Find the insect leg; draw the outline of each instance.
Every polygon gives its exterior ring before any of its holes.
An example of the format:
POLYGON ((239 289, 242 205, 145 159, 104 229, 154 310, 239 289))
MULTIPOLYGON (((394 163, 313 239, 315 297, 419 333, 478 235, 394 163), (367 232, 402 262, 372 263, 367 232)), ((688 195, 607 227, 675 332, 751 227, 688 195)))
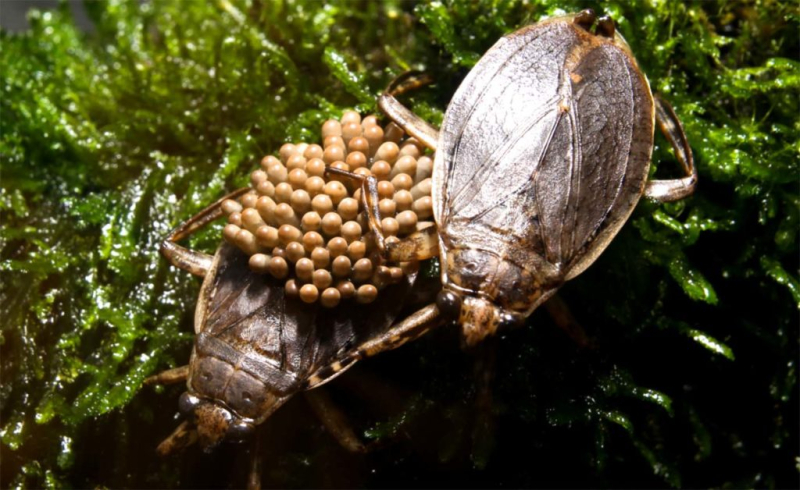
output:
POLYGON ((585 348, 590 347, 591 342, 585 331, 572 314, 567 305, 559 295, 553 295, 544 305, 554 322, 581 348, 585 348))
POLYGON ((475 400, 474 404, 475 418, 472 430, 472 442, 471 459, 477 467, 485 467, 490 457, 495 441, 495 426, 493 410, 493 391, 492 386, 495 375, 496 366, 497 337, 493 337, 483 342, 475 348, 473 362, 473 374, 475 386, 475 400))
POLYGON ((683 199, 693 193, 697 182, 697 172, 694 164, 692 152, 683 128, 677 116, 669 103, 657 96, 654 96, 656 115, 656 119, 661 130, 669 142, 686 175, 685 177, 679 179, 663 180, 652 180, 647 183, 644 193, 645 196, 660 202, 669 202, 683 199))
POLYGON ((164 371, 158 374, 146 378, 143 383, 145 386, 150 385, 159 384, 157 385, 173 384, 186 381, 189 373, 189 365, 186 365, 164 371))
POLYGON ((159 444, 156 450, 160 456, 166 456, 186 447, 187 447, 197 441, 197 431, 192 427, 188 421, 185 421, 179 425, 172 434, 159 444))
POLYGON ((380 212, 378 206, 379 199, 377 189, 377 180, 372 176, 366 176, 335 168, 327 167, 325 173, 350 179, 361 184, 361 203, 366 211, 370 230, 375 236, 378 247, 384 259, 393 262, 401 262, 425 260, 438 255, 438 237, 435 225, 418 231, 399 241, 391 243, 387 242, 382 230, 380 212))
POLYGON ((262 487, 261 483, 262 479, 262 469, 260 452, 261 438, 261 432, 259 429, 256 433, 251 444, 250 453, 250 470, 248 474, 247 487, 248 490, 260 490, 262 487))
POLYGON ((438 139, 438 130, 402 105, 395 97, 409 91, 431 83, 432 79, 429 75, 418 72, 411 71, 403 74, 393 80, 378 100, 378 104, 382 111, 396 124, 402 128, 405 132, 419 140, 422 144, 434 151, 436 150, 438 139))
POLYGON ((360 441, 345 415, 332 401, 326 392, 322 388, 304 392, 305 397, 314 412, 326 428, 342 447, 351 452, 360 453, 366 451, 366 446, 360 441))
POLYGON ((162 242, 160 249, 163 256, 173 265, 201 277, 205 276, 212 264, 212 256, 202 253, 190 250, 177 244, 177 242, 189 236, 222 216, 221 203, 227 199, 235 199, 252 190, 247 188, 243 188, 229 194, 202 210, 197 214, 171 231, 169 235, 162 242))

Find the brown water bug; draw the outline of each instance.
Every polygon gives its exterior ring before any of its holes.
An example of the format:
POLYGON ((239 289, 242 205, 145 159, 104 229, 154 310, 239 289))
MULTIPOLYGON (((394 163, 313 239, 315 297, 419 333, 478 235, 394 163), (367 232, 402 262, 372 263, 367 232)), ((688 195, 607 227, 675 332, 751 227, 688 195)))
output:
MULTIPOLYGON (((411 271, 399 282, 390 286, 373 303, 355 308, 324 308, 319 304, 305 304, 298 298, 288 298, 284 281, 250 270, 247 254, 224 241, 214 256, 184 248, 176 243, 224 215, 221 204, 227 199, 235 199, 250 189, 242 189, 221 199, 172 231, 162 245, 162 254, 175 266, 204 278, 195 313, 196 339, 189 364, 169 370, 148 379, 146 384, 186 383, 187 389, 180 397, 179 407, 187 419, 157 448, 160 453, 168 454, 197 441, 207 450, 224 440, 240 440, 254 432, 257 427, 293 395, 319 387, 341 374, 372 348, 371 344, 387 344, 386 334, 406 307, 430 301, 438 293, 439 281, 418 280, 418 272, 411 271)), ((364 447, 352 432, 342 428, 334 409, 323 406, 324 397, 309 395, 312 406, 332 433, 349 449, 360 450, 364 447)))
MULTIPOLYGON (((432 192, 436 229, 430 228, 399 242, 382 244, 386 259, 393 261, 421 260, 440 254, 442 287, 436 303, 421 311, 431 323, 417 325, 423 331, 444 318, 460 323, 465 342, 471 346, 505 326, 518 325, 562 285, 585 270, 611 242, 642 196, 665 203, 691 195, 697 180, 691 150, 677 116, 668 104, 653 94, 625 40, 616 32, 613 20, 585 9, 581 13, 545 20, 502 37, 475 65, 453 96, 439 131, 400 104, 394 95, 420 83, 411 76, 401 77, 380 97, 379 106, 391 120, 435 152, 432 192), (676 180, 647 180, 657 121, 686 175, 676 180)), ((366 209, 374 209, 375 193, 364 192, 366 209)), ((370 227, 380 235, 379 214, 370 217, 370 227)), ((363 179, 362 186, 369 189, 369 179, 363 179)), ((421 335, 419 331, 403 333, 409 336, 421 335)))

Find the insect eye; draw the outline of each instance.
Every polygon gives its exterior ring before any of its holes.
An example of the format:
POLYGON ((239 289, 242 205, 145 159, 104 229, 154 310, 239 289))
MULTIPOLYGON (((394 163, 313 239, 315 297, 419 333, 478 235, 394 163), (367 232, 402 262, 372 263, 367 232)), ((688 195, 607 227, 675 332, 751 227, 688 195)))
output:
POLYGON ((254 426, 247 422, 240 420, 230 425, 227 431, 227 437, 231 440, 236 441, 240 441, 248 437, 254 430, 254 426))
POLYGON ((436 301, 437 307, 443 318, 450 320, 455 320, 459 317, 461 309, 461 299, 458 295, 451 291, 442 290, 437 296, 437 300, 436 301))
POLYGON ((185 391, 179 398, 179 410, 184 414, 189 414, 193 412, 200 402, 199 398, 185 391))

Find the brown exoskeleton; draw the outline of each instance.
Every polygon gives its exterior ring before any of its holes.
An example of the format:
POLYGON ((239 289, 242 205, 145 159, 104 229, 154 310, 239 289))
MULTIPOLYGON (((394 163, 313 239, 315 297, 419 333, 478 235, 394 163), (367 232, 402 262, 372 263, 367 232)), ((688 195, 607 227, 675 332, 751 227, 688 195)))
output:
MULTIPOLYGON (((520 324, 565 283, 590 266, 618 232, 642 196, 665 203, 691 195, 697 181, 691 150, 678 118, 667 103, 654 96, 631 51, 609 17, 597 19, 594 11, 586 10, 577 14, 550 19, 524 28, 501 39, 476 64, 453 96, 439 131, 401 105, 393 94, 403 93, 399 86, 418 83, 411 79, 399 81, 378 100, 386 116, 435 152, 432 193, 436 228, 428 228, 400 242, 382 243, 387 261, 421 260, 440 254, 442 289, 435 303, 423 308, 405 324, 402 338, 414 338, 444 319, 460 323, 466 345, 474 345, 503 327, 520 324), (672 180, 647 180, 657 121, 687 176, 672 180)), ((365 208, 373 210, 370 227, 380 237, 380 224, 373 181, 361 177, 365 208)))

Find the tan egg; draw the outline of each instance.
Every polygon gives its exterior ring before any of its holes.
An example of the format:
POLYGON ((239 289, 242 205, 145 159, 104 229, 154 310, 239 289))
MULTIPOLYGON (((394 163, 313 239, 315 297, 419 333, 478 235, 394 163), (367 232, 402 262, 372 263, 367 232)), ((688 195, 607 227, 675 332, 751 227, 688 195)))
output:
POLYGON ((255 233, 257 229, 265 224, 261 217, 256 209, 252 208, 248 208, 243 210, 241 214, 242 218, 242 222, 245 228, 252 233, 255 233))
POLYGON ((378 195, 380 199, 393 198, 395 191, 394 187, 392 183, 388 181, 379 181, 377 187, 378 195))
POLYGON ((390 180, 396 191, 397 190, 402 190, 407 191, 411 189, 413 185, 413 180, 409 175, 404 173, 400 173, 390 180))
POLYGON ((358 213, 359 209, 359 204, 357 200, 353 198, 347 197, 342 199, 339 203, 337 207, 337 211, 340 216, 345 220, 349 221, 355 219, 358 213))
POLYGON ((371 282, 377 286, 380 290, 391 282, 391 275, 389 267, 381 265, 377 268, 371 282))
POLYGON ((399 267, 391 267, 390 270, 390 282, 394 284, 398 283, 403 279, 404 275, 405 275, 403 270, 399 267))
POLYGON ((320 145, 314 144, 310 144, 306 149, 303 155, 307 160, 316 159, 321 159, 323 155, 324 150, 320 145))
POLYGON ((274 184, 267 180, 268 181, 261 182, 256 188, 258 194, 262 196, 273 197, 275 193, 275 189, 274 184))
POLYGON ((305 168, 305 170, 308 176, 323 177, 324 175, 326 165, 324 161, 320 158, 314 158, 307 161, 305 168))
POLYGON ((409 211, 404 211, 398 214, 396 218, 399 225, 399 235, 407 235, 416 231, 416 226, 418 219, 417 215, 413 211, 407 210, 409 211))
POLYGON ((269 181, 275 185, 277 185, 283 182, 286 182, 288 178, 288 171, 286 167, 279 163, 273 165, 268 168, 267 173, 269 181))
POLYGON ((294 153, 295 149, 295 145, 289 143, 285 143, 287 144, 282 145, 279 151, 280 158, 282 162, 287 162, 290 156, 294 153))
POLYGON ((362 230, 360 225, 354 221, 348 221, 342 225, 341 230, 341 236, 350 244, 360 239, 362 234, 362 230))
POLYGON ((423 220, 428 219, 432 217, 432 205, 433 205, 431 196, 425 196, 413 202, 412 209, 416 214, 419 220, 423 220))
POLYGON ((344 278, 349 276, 351 272, 351 266, 352 262, 346 255, 341 255, 336 257, 331 264, 331 269, 335 277, 344 278))
POLYGON ((309 194, 313 198, 324 191, 325 181, 322 177, 312 176, 307 179, 305 183, 305 189, 309 194))
POLYGON ((240 213, 243 209, 242 205, 238 201, 231 199, 227 199, 222 202, 221 207, 222 211, 227 215, 234 213, 240 213))
POLYGON ((383 218, 381 221, 381 228, 385 236, 396 236, 399 230, 399 225, 398 221, 394 218, 383 218))
POLYGON ((327 244, 326 248, 329 250, 331 257, 336 258, 346 253, 348 245, 345 239, 341 237, 333 237, 327 244))
POLYGON ((250 269, 256 272, 264 274, 268 272, 268 264, 271 257, 261 253, 257 253, 249 257, 249 265, 250 269))
POLYGON ((315 286, 321 290, 325 289, 331 285, 333 280, 330 272, 324 269, 318 269, 314 271, 312 277, 312 281, 315 286))
POLYGON ((289 204, 285 203, 281 203, 276 206, 274 214, 275 218, 276 225, 290 225, 294 227, 300 226, 299 220, 296 215, 293 209, 289 204))
POLYGON ((277 204, 269 197, 265 196, 261 196, 256 202, 256 209, 259 213, 264 221, 271 224, 274 223, 275 219, 274 215, 277 204))
MULTIPOLYGON (((338 175, 329 172, 329 181, 326 185, 332 182, 336 182, 344 185, 345 182, 349 184, 352 182, 352 179, 346 176, 338 175)), ((335 162, 329 165, 329 168, 341 170, 346 172, 350 170, 349 166, 345 163, 340 161, 339 162, 335 162)))
POLYGON ((307 173, 301 168, 296 168, 291 170, 288 176, 288 182, 294 190, 304 188, 306 181, 308 177, 307 173))
POLYGON ((294 149, 292 153, 292 156, 297 155, 302 156, 310 144, 302 142, 304 143, 300 143, 296 144, 294 149))
POLYGON ((414 185, 410 191, 414 200, 420 199, 425 196, 430 196, 432 188, 432 178, 427 178, 414 185))
POLYGON ((413 197, 410 191, 404 190, 400 190, 395 193, 393 198, 397 206, 398 213, 405 211, 410 210, 412 205, 414 201, 413 197))
POLYGON ((223 238, 229 243, 236 245, 235 238, 241 228, 234 224, 227 224, 223 229, 223 238))
POLYGON ((244 229, 240 229, 235 236, 234 239, 236 246, 248 255, 252 255, 258 252, 259 250, 255 237, 252 233, 244 229))
POLYGON ((381 217, 394 217, 396 210, 396 203, 391 199, 381 199, 378 206, 381 217))
POLYGON ((384 160, 390 163, 394 163, 397 159, 399 154, 399 149, 398 145, 394 142, 390 141, 386 141, 380 145, 375 155, 375 160, 384 160))
POLYGON ((349 110, 344 112, 340 119, 342 125, 350 123, 356 123, 361 124, 361 114, 353 110, 349 110))
POLYGON ((386 127, 384 133, 384 138, 386 141, 393 142, 396 144, 400 142, 404 135, 405 134, 403 130, 393 122, 390 122, 386 127))
POLYGON ((329 236, 339 235, 342 227, 342 219, 340 215, 334 212, 329 212, 323 216, 322 221, 322 231, 329 236))
POLYGON ((332 145, 326 147, 323 154, 323 160, 326 164, 330 164, 337 161, 344 161, 346 156, 344 148, 337 145, 332 145))
POLYGON ((274 257, 278 257, 281 258, 286 259, 286 254, 285 249, 284 249, 279 246, 277 246, 272 249, 270 254, 274 257))
POLYGON ((306 251, 310 253, 317 248, 324 246, 324 240, 322 236, 318 233, 314 231, 309 231, 304 234, 302 238, 302 244, 306 251))
POLYGON ((347 299, 352 298, 355 294, 356 290, 352 282, 345 280, 343 281, 339 281, 336 286, 337 290, 340 292, 343 299, 347 299))
POLYGON ((322 269, 327 268, 330 263, 330 252, 326 249, 322 247, 316 247, 311 253, 311 259, 316 269, 322 269))
POLYGON ((309 304, 316 302, 319 296, 318 288, 311 284, 306 284, 300 288, 299 292, 299 296, 302 301, 309 304))
POLYGON ((312 199, 312 208, 318 213, 323 216, 333 210, 333 203, 330 197, 326 194, 319 194, 312 199))
POLYGON ((272 257, 268 264, 268 270, 270 274, 277 279, 281 279, 286 278, 289 272, 289 268, 288 264, 284 258, 280 257, 272 257))
POLYGON ((252 172, 250 178, 251 183, 252 187, 256 188, 260 183, 268 180, 267 172, 263 170, 259 169, 252 172))
POLYGON ((411 178, 416 174, 417 162, 416 158, 412 156, 404 155, 397 160, 393 166, 390 174, 389 179, 394 179, 397 175, 402 174, 408 174, 411 178))
POLYGON ((350 243, 348 247, 348 257, 352 261, 357 261, 365 257, 366 253, 366 245, 362 240, 358 240, 350 243))
POLYGON ((292 242, 287 244, 285 249, 287 258, 290 262, 295 263, 299 260, 305 257, 305 251, 304 247, 301 243, 297 242, 292 242))
POLYGON ((330 136, 341 136, 342 132, 341 123, 334 119, 330 119, 325 122, 322 126, 322 138, 324 139, 330 136))
POLYGON ((285 295, 289 298, 297 298, 299 295, 299 289, 295 280, 290 278, 285 284, 285 295))
MULTIPOLYGON (((412 143, 404 142, 400 148, 399 153, 401 156, 410 156, 414 158, 419 158, 422 154, 422 152, 418 146, 412 143)), ((406 141, 411 141, 410 139, 406 141)))
POLYGON ((383 142, 384 136, 384 131, 380 126, 376 125, 365 126, 363 132, 363 137, 368 141, 369 147, 369 151, 368 156, 373 157, 376 153, 378 149, 383 142))
POLYGON ((379 160, 374 162, 370 169, 371 173, 375 176, 377 180, 382 181, 387 179, 391 172, 391 166, 387 161, 379 160))
POLYGON ((417 168, 416 173, 414 177, 415 182, 420 182, 426 179, 431 177, 433 168, 433 158, 426 156, 422 156, 417 159, 417 168))
POLYGON ((298 279, 303 282, 310 282, 312 279, 314 268, 313 262, 307 258, 301 258, 295 265, 295 272, 298 279))
POLYGON ((299 169, 304 169, 306 165, 306 158, 301 154, 293 154, 288 160, 286 164, 287 169, 291 174, 291 171, 299 169))
POLYGON ((340 182, 336 181, 331 181, 326 183, 324 187, 323 192, 330 197, 334 206, 338 205, 344 198, 348 196, 347 190, 344 185, 340 182))
POLYGON ((278 229, 279 242, 285 246, 292 242, 299 241, 302 236, 302 232, 297 228, 291 225, 285 224, 278 229))
POLYGON ((344 141, 341 136, 329 136, 324 138, 323 147, 326 149, 331 146, 340 146, 344 151, 345 145, 344 141))
POLYGON ((377 117, 373 115, 369 115, 369 116, 364 117, 361 123, 362 124, 362 128, 368 128, 366 127, 377 125, 377 117))
POLYGON ((342 126, 342 138, 347 145, 354 138, 361 136, 362 130, 360 123, 351 122, 349 123, 344 123, 342 126))
POLYGON ((255 192, 251 192, 244 195, 240 198, 241 205, 245 208, 251 208, 255 207, 256 202, 259 196, 255 192))
POLYGON ((290 203, 291 195, 294 190, 290 184, 286 182, 276 184, 275 191, 275 201, 278 203, 290 203))
POLYGON ((311 198, 309 195, 309 193, 302 189, 298 189, 293 192, 290 200, 290 204, 294 210, 297 215, 302 215, 307 212, 311 210, 311 198))
POLYGON ((263 247, 267 249, 271 249, 279 245, 280 242, 278 234, 278 229, 271 226, 263 226, 258 228, 256 232, 256 239, 258 244, 263 247))
POLYGON ((340 303, 341 298, 341 294, 339 290, 335 288, 329 287, 323 291, 320 297, 320 302, 322 306, 328 308, 332 308, 336 306, 340 303))
POLYGON ((348 152, 359 152, 363 154, 369 152, 369 144, 368 140, 364 137, 359 135, 360 136, 353 137, 348 143, 348 152))
POLYGON ((241 215, 241 213, 235 212, 231 213, 228 217, 228 222, 229 224, 233 224, 240 227, 242 226, 241 215))
POLYGON ((279 164, 281 163, 279 159, 271 155, 267 155, 261 160, 260 165, 262 169, 266 171, 271 165, 275 164, 279 164))
POLYGON ((355 262, 353 266, 353 278, 357 281, 365 281, 371 277, 373 273, 373 265, 372 261, 367 258, 362 258, 355 262))
POLYGON ((365 284, 360 286, 356 292, 356 301, 361 304, 367 304, 373 302, 377 297, 378 291, 376 287, 370 284, 365 284))
MULTIPOLYGON (((362 168, 366 166, 368 162, 366 155, 360 151, 353 151, 347 154, 345 162, 353 171, 357 169, 362 168)), ((352 140, 355 141, 356 139, 352 140)))
POLYGON ((320 230, 321 226, 321 218, 319 214, 315 211, 312 211, 305 213, 302 219, 302 229, 306 232, 312 231, 316 231, 320 230))

